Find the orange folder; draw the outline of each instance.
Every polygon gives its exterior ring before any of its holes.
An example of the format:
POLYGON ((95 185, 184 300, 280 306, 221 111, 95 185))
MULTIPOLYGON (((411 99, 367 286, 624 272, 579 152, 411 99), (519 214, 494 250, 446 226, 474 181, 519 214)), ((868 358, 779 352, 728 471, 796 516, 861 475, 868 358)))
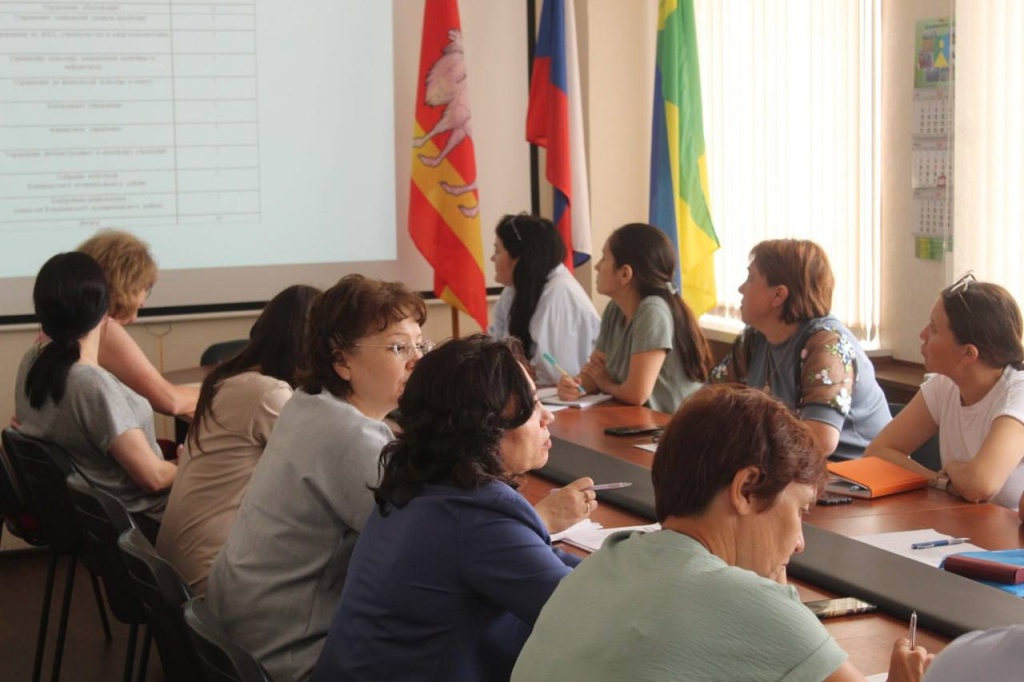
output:
POLYGON ((828 462, 827 469, 834 478, 830 478, 826 488, 831 492, 862 498, 875 498, 926 487, 930 479, 898 465, 874 456, 868 456, 860 459, 841 462, 828 462))

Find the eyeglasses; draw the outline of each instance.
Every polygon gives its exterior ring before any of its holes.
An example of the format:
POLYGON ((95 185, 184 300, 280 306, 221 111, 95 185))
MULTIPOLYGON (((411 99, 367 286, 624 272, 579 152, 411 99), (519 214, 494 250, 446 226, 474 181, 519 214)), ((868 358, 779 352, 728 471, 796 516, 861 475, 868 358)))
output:
MULTIPOLYGON (((518 215, 517 216, 510 217, 509 224, 513 231, 518 241, 522 242, 522 238, 520 232, 519 232, 515 222, 518 215)), ((524 213, 520 213, 519 215, 526 215, 524 213)))
POLYGON ((435 345, 433 341, 425 340, 416 343, 400 342, 392 344, 363 344, 357 343, 352 345, 359 347, 364 347, 385 348, 393 352, 400 360, 405 361, 411 360, 415 352, 422 356, 431 351, 435 345))
POLYGON ((973 283, 977 281, 972 271, 967 271, 959 280, 949 287, 948 295, 960 295, 962 298, 962 294, 967 292, 971 283, 973 283))

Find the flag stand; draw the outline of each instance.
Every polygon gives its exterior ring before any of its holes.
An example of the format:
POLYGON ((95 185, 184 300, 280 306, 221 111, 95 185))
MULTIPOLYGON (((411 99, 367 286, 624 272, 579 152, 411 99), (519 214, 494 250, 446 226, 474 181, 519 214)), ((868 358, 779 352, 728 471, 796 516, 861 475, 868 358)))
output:
POLYGON ((460 334, 459 313, 458 309, 453 306, 450 306, 451 317, 452 337, 456 339, 460 338, 460 334))

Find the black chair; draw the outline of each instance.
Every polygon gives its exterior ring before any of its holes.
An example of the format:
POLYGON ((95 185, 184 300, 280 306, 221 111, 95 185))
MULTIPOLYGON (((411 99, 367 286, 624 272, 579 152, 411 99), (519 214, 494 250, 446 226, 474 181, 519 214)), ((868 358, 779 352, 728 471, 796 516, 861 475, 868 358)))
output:
MULTIPOLYGON (((148 623, 148 614, 138 594, 118 546, 118 539, 121 533, 136 526, 130 514, 120 501, 108 493, 93 487, 77 472, 67 476, 66 485, 74 507, 74 512, 97 565, 99 575, 104 584, 109 607, 117 619, 130 626, 124 668, 124 681, 131 682, 134 665, 139 626, 148 623)), ((151 637, 148 630, 144 641, 139 664, 139 680, 144 680, 147 668, 151 637)))
MULTIPOLYGON (((930 438, 922 445, 910 455, 911 459, 920 464, 934 471, 939 471, 942 467, 939 445, 938 435, 936 434, 930 438)), ((894 418, 905 407, 904 403, 888 402, 890 413, 894 418)))
POLYGON ((118 540, 118 544, 130 575, 149 615, 149 626, 155 637, 162 665, 167 682, 190 682, 204 678, 201 666, 189 636, 183 613, 183 606, 193 595, 188 585, 169 562, 163 559, 137 527, 123 532, 118 540))
POLYGON ((0 540, 5 527, 11 535, 19 538, 28 544, 38 547, 46 545, 45 539, 40 536, 38 523, 27 510, 24 499, 24 493, 14 471, 13 465, 4 449, 0 448, 0 540))
POLYGON ((202 366, 215 366, 235 357, 248 345, 250 339, 237 339, 212 344, 202 353, 199 364, 202 366))
POLYGON ((204 599, 196 597, 188 601, 184 608, 184 618, 189 630, 190 636, 204 671, 206 682, 272 682, 271 678, 256 659, 241 647, 229 639, 210 611, 204 599))
POLYGON ((66 452, 54 444, 28 437, 16 430, 8 428, 2 431, 2 440, 11 470, 12 490, 20 491, 22 507, 21 518, 34 520, 36 526, 23 537, 31 544, 48 545, 51 555, 46 578, 38 632, 32 680, 36 682, 40 679, 57 565, 61 557, 68 556, 64 590, 52 670, 52 680, 59 680, 75 574, 79 558, 89 570, 104 633, 107 640, 112 637, 96 575, 97 567, 93 557, 88 553, 82 532, 77 523, 65 483, 66 476, 73 471, 73 466, 66 452))

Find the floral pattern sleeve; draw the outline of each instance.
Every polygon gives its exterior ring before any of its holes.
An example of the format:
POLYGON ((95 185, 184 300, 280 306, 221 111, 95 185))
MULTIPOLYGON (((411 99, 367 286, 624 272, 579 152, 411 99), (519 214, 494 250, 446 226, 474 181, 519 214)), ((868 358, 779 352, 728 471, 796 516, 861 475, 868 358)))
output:
POLYGON ((710 372, 708 383, 739 383, 746 384, 746 368, 749 362, 746 334, 741 334, 735 341, 731 350, 710 372))
POLYGON ((801 353, 802 368, 799 407, 812 404, 825 405, 835 410, 845 418, 850 412, 856 375, 856 360, 852 343, 834 328, 826 327, 811 335, 801 353))

